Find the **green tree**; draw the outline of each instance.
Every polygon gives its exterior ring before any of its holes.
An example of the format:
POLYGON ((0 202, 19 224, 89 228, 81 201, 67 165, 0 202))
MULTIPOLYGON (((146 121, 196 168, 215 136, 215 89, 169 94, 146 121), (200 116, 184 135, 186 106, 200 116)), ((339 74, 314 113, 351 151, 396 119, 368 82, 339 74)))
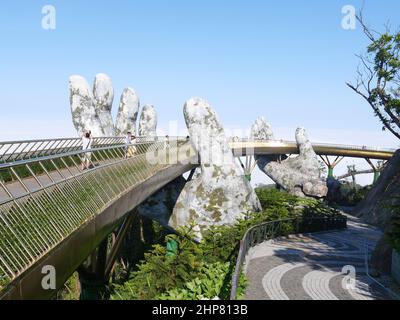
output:
POLYGON ((349 87, 366 100, 383 125, 383 130, 388 130, 400 140, 400 39, 400 32, 394 33, 387 26, 384 33, 380 33, 368 27, 363 20, 362 11, 357 16, 357 20, 361 25, 364 33, 370 42, 365 53, 361 55, 357 55, 360 60, 360 65, 357 72, 357 84, 346 83, 349 87))

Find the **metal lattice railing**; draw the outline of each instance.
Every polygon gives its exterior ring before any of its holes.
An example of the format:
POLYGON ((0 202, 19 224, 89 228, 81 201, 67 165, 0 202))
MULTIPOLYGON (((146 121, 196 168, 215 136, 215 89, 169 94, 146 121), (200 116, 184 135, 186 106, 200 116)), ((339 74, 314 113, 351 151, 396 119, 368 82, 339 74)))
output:
POLYGON ((242 272, 242 268, 249 250, 251 248, 266 241, 285 235, 301 233, 308 233, 320 231, 337 230, 346 228, 347 222, 346 216, 340 215, 333 215, 335 216, 313 217, 303 217, 271 221, 252 227, 246 232, 239 245, 239 251, 236 262, 235 270, 232 277, 232 284, 230 298, 232 300, 236 300, 237 296, 237 291, 239 283, 239 279, 242 272))
MULTIPOLYGON (((15 162, 23 160, 38 158, 51 155, 62 154, 75 151, 78 151, 82 149, 82 139, 78 138, 61 138, 59 139, 50 139, 34 140, 14 141, 0 142, 0 164, 4 163, 15 162)), ((92 147, 94 149, 101 147, 105 147, 116 146, 125 144, 125 137, 99 137, 97 138, 93 138, 92 147)), ((136 140, 139 143, 148 141, 149 138, 145 137, 137 137, 136 140)), ((156 141, 164 141, 166 137, 156 137, 156 141)), ((171 137, 170 140, 175 140, 179 137, 171 137)))
MULTIPOLYGON (((52 155, 61 154, 69 152, 78 151, 82 148, 82 140, 79 138, 63 138, 61 139, 50 139, 36 140, 16 141, 0 142, 0 164, 5 163, 37 158, 52 155)), ((313 143, 313 147, 326 147, 343 149, 357 151, 378 151, 394 153, 395 149, 371 147, 348 145, 313 143)), ((104 147, 121 145, 125 143, 125 137, 102 137, 100 138, 95 138, 92 145, 94 149, 100 147, 104 147)), ((280 140, 267 141, 242 138, 230 138, 230 142, 241 142, 245 143, 260 142, 264 142, 268 143, 272 146, 283 144, 290 145, 296 145, 296 143, 292 141, 280 140)), ((145 142, 149 138, 141 137, 136 138, 137 142, 145 142)), ((187 138, 181 137, 170 137, 169 140, 178 139, 182 140, 187 138)), ((156 141, 162 141, 166 139, 166 137, 156 137, 156 141)))
POLYGON ((179 146, 186 143, 186 139, 179 140, 153 139, 131 145, 117 144, 118 141, 104 140, 109 146, 102 145, 87 151, 71 151, 53 154, 46 153, 46 156, 37 156, 27 159, 14 158, 13 162, 6 162, 0 165, 1 180, 0 187, 0 290, 77 229, 86 222, 92 219, 122 195, 170 164, 164 158, 177 151, 179 146), (82 166, 82 157, 89 159, 89 169, 82 166), (153 157, 149 162, 149 155, 153 157))
MULTIPOLYGON (((64 139, 54 139, 34 140, 18 141, 0 142, 0 163, 4 163, 13 162, 46 156, 71 152, 82 149, 82 139, 78 138, 66 138, 64 139)), ((104 147, 124 144, 124 137, 102 137, 102 138, 93 138, 93 148, 100 146, 104 147)))

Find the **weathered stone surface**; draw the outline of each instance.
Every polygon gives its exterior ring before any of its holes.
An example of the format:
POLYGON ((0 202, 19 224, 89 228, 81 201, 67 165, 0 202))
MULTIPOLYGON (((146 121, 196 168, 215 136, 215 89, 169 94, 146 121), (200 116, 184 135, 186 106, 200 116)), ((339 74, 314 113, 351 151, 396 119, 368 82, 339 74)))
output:
POLYGON ((324 197, 327 195, 328 189, 325 182, 321 178, 320 164, 306 133, 304 128, 298 128, 296 131, 296 140, 299 150, 299 155, 295 158, 288 158, 280 163, 276 162, 271 162, 264 168, 265 172, 268 172, 270 177, 285 189, 294 194, 299 196, 324 197))
MULTIPOLYGON (((100 73, 96 75, 93 86, 93 93, 90 89, 88 83, 84 77, 77 75, 71 76, 69 80, 70 102, 73 122, 79 136, 90 130, 94 137, 125 135, 129 130, 136 136, 136 123, 139 107, 139 99, 134 89, 130 88, 125 88, 121 96, 120 104, 116 120, 114 125, 111 113, 114 95, 113 85, 111 80, 106 74, 100 73)), ((148 136, 156 136, 157 116, 153 106, 145 106, 142 114, 141 125, 143 133, 148 136)))
POLYGON ((93 91, 96 111, 99 117, 105 136, 114 136, 114 126, 112 117, 111 112, 114 96, 114 92, 112 82, 110 78, 106 74, 100 73, 96 75, 94 82, 93 91))
MULTIPOLYGON (((267 123, 264 117, 258 117, 251 128, 251 139, 255 140, 270 141, 275 139, 271 125, 267 123)), ((255 156, 255 160, 256 160, 258 165, 262 170, 266 165, 272 161, 277 161, 280 156, 278 155, 266 155, 264 156, 255 156)), ((283 160, 287 158, 284 154, 281 157, 283 160)))
POLYGON ((387 239, 383 236, 378 242, 375 247, 371 257, 371 265, 372 269, 379 272, 379 273, 390 274, 391 270, 392 256, 393 248, 388 244, 387 239))
MULTIPOLYGON (((288 158, 278 163, 276 156, 266 156, 258 157, 258 166, 277 184, 287 191, 295 195, 303 197, 307 196, 321 198, 327 195, 328 189, 325 181, 321 178, 321 174, 319 162, 306 133, 304 128, 298 128, 296 131, 296 140, 299 150, 299 155, 295 158, 288 158)), ((271 127, 263 118, 259 118, 252 128, 252 136, 254 139, 269 140, 273 140, 273 135, 271 127)))
POLYGON ((394 278, 398 285, 400 285, 400 254, 398 251, 394 250, 392 251, 392 255, 391 274, 393 278, 394 278))
POLYGON ((185 120, 189 131, 192 144, 199 153, 201 170, 201 175, 186 184, 180 195, 176 204, 169 224, 174 228, 194 222, 198 226, 198 230, 202 231, 214 225, 221 225, 232 224, 239 218, 244 217, 246 213, 257 211, 261 209, 259 201, 253 189, 245 178, 241 169, 235 161, 223 129, 214 110, 207 102, 199 98, 193 98, 186 102, 184 109, 185 120))
POLYGON ((252 139, 257 140, 267 140, 265 141, 271 140, 275 140, 275 139, 271 125, 267 123, 264 117, 259 117, 252 126, 251 131, 251 135, 252 139))
POLYGON ((164 226, 168 226, 170 217, 172 213, 177 200, 181 192, 185 185, 186 181, 182 175, 176 179, 168 184, 146 200, 146 201, 137 208, 138 213, 143 216, 154 220, 158 222, 164 226))
POLYGON ((116 135, 126 135, 129 131, 136 135, 136 124, 140 103, 139 98, 136 93, 134 89, 130 88, 125 88, 121 96, 119 108, 116 120, 115 127, 116 135))
POLYGON ((76 75, 69 77, 69 81, 70 103, 73 123, 77 131, 80 136, 84 133, 90 130, 93 136, 100 137, 105 135, 101 122, 96 110, 93 97, 86 79, 81 76, 76 75))
POLYGON ((154 137, 158 134, 156 134, 157 122, 157 114, 155 109, 154 106, 150 105, 145 105, 142 110, 139 122, 139 128, 138 132, 140 137, 154 137))
MULTIPOLYGON (((355 208, 354 213, 364 221, 378 227, 387 233, 392 231, 393 223, 392 219, 395 207, 400 205, 400 150, 398 150, 388 162, 385 168, 381 174, 378 180, 366 196, 355 208)), ((388 242, 387 237, 382 237, 374 251, 371 260, 372 266, 377 270, 383 273, 389 273, 391 268, 392 251, 392 247, 388 242)))
POLYGON ((371 190, 355 209, 355 213, 366 222, 374 225, 380 228, 385 229, 389 227, 391 223, 391 219, 394 206, 400 205, 400 150, 398 150, 388 162, 385 168, 381 174, 378 180, 371 190))

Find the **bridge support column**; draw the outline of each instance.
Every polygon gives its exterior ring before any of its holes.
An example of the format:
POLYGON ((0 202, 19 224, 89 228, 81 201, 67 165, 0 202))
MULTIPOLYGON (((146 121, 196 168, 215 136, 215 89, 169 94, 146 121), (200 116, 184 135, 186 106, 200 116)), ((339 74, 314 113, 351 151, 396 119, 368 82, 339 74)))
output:
POLYGON ((190 182, 193 178, 194 175, 196 171, 196 169, 192 169, 190 172, 190 173, 187 179, 187 182, 190 182))
POLYGON ((328 178, 334 178, 334 168, 345 158, 338 156, 332 163, 327 155, 325 158, 321 156, 320 157, 326 166, 327 166, 328 170, 328 178))
POLYGON ((352 178, 352 187, 355 192, 357 190, 356 175, 356 170, 355 165, 349 165, 348 168, 348 173, 352 178))
POLYGON ((254 156, 246 156, 246 160, 244 165, 240 157, 237 158, 244 172, 244 176, 250 183, 252 178, 252 173, 256 166, 258 162, 259 161, 255 159, 254 156))
POLYGON ((78 269, 81 293, 80 294, 80 300, 103 300, 108 298, 109 292, 108 294, 107 282, 104 276, 106 268, 108 240, 107 237, 100 245, 92 254, 89 259, 87 266, 83 265, 78 269))
POLYGON ((370 159, 366 158, 367 163, 371 166, 372 169, 374 174, 373 179, 373 184, 376 184, 380 176, 380 172, 381 172, 384 166, 384 162, 378 162, 378 163, 376 166, 370 159))
POLYGON ((83 265, 78 268, 79 277, 81 289, 80 300, 103 300, 109 298, 108 282, 121 247, 126 236, 131 229, 132 224, 137 214, 136 210, 134 210, 128 214, 120 227, 116 236, 114 234, 114 240, 110 249, 109 246, 108 237, 102 241, 98 248, 96 249, 83 265))
POLYGON ((374 174, 373 184, 377 184, 376 183, 378 180, 380 176, 380 172, 379 171, 375 171, 374 174))
POLYGON ((330 166, 328 166, 328 178, 334 178, 334 168, 330 166))

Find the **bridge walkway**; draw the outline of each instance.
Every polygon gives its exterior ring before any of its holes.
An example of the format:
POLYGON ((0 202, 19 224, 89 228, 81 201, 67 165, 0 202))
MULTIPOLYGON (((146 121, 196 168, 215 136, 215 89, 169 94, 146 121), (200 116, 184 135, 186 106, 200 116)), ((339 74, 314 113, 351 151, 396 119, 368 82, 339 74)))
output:
POLYGON ((313 234, 297 235, 265 242, 249 250, 245 268, 249 283, 245 296, 246 299, 255 300, 371 300, 390 299, 385 290, 382 288, 367 275, 366 257, 367 251, 369 256, 382 234, 379 230, 364 224, 354 217, 348 217, 348 229, 342 231, 317 233, 313 234), (353 275, 353 266, 356 270, 353 275))

